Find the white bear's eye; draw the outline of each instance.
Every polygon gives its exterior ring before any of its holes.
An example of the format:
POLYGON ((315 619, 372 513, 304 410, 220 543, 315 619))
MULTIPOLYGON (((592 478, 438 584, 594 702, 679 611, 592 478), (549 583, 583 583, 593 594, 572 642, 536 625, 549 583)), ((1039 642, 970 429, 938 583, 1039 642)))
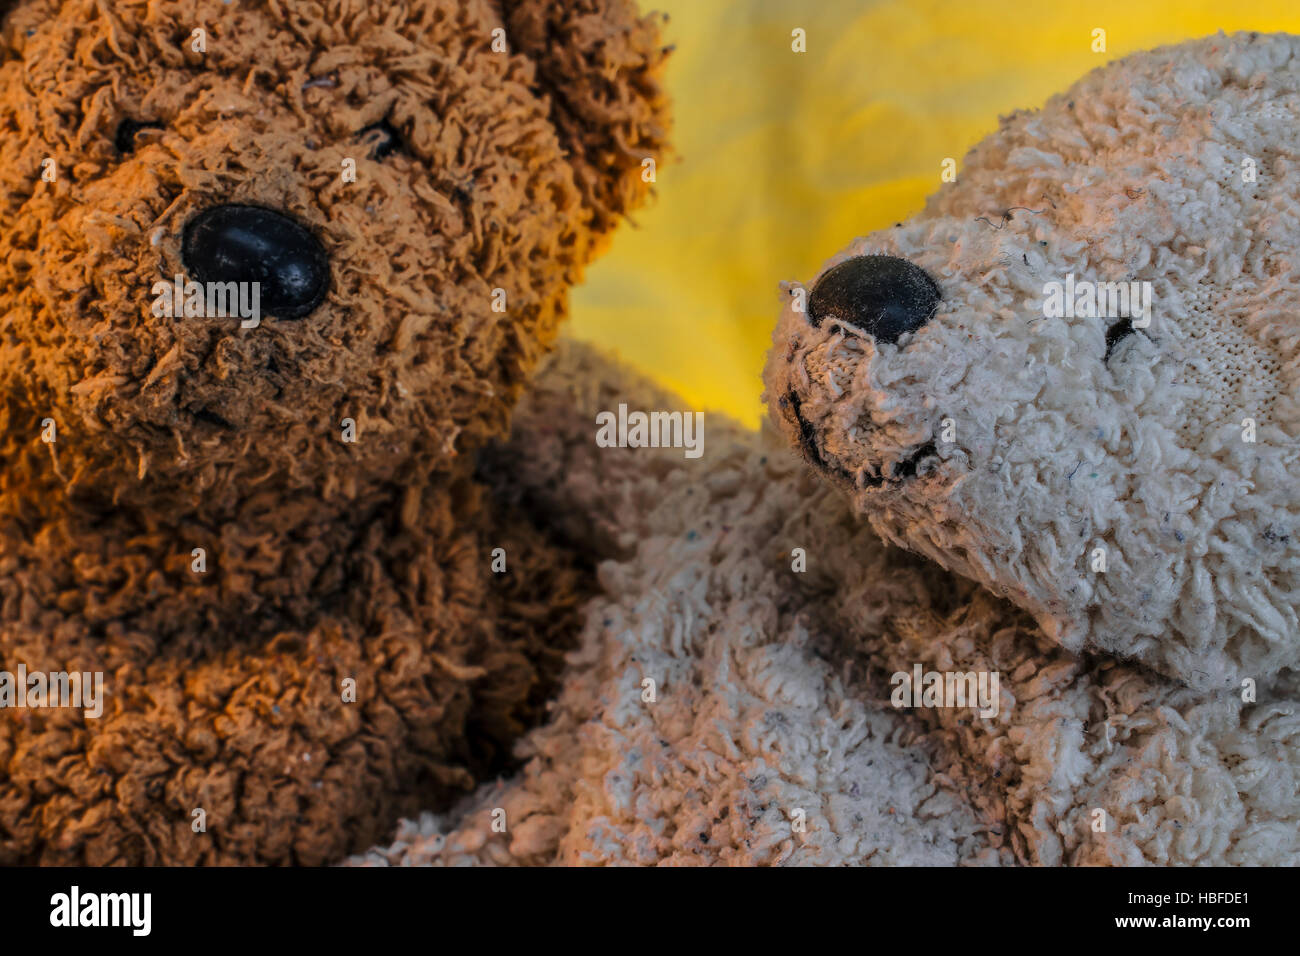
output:
POLYGON ((1123 339, 1137 331, 1133 326, 1130 318, 1123 318, 1111 325, 1107 330, 1105 340, 1106 348, 1103 361, 1108 363, 1115 348, 1123 339))

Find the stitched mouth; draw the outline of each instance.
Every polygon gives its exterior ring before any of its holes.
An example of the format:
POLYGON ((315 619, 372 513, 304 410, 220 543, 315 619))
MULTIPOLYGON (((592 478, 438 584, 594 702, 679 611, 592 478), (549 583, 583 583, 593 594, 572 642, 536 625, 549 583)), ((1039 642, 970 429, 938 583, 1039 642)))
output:
POLYGON ((930 442, 916 448, 910 456, 894 465, 888 478, 882 475, 876 476, 864 476, 865 481, 869 487, 878 487, 887 482, 896 482, 915 477, 920 463, 929 457, 937 457, 937 451, 934 443, 930 442))
POLYGON ((877 488, 889 483, 897 483, 916 476, 919 465, 926 459, 937 456, 937 449, 932 441, 918 447, 906 458, 893 465, 888 476, 883 474, 873 475, 863 472, 856 481, 854 476, 841 466, 828 464, 817 445, 815 427, 802 415, 800 398, 794 390, 790 390, 780 400, 781 407, 788 409, 799 430, 799 441, 802 452, 809 462, 820 470, 862 487, 877 488))
POLYGON ((817 467, 823 470, 827 470, 827 466, 817 445, 815 428, 801 415, 801 401, 795 390, 789 390, 781 400, 781 405, 790 410, 799 429, 800 446, 806 458, 817 467))

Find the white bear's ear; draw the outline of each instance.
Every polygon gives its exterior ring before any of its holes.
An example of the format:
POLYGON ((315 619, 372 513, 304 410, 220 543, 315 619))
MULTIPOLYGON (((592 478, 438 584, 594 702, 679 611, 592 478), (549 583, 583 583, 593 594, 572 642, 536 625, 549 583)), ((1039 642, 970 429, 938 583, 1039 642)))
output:
POLYGON ((623 215, 635 208, 651 188, 664 157, 669 111, 660 79, 661 68, 669 52, 662 44, 659 26, 664 18, 654 15, 640 16, 632 0, 505 0, 503 13, 510 50, 527 56, 535 63, 537 93, 549 100, 552 121, 569 155, 583 200, 593 213, 592 227, 600 233, 611 229, 623 215))

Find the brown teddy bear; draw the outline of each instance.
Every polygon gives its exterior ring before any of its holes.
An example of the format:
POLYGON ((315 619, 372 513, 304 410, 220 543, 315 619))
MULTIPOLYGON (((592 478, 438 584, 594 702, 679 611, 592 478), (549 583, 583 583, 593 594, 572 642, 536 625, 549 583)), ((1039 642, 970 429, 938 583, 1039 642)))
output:
POLYGON ((443 0, 167 3, 30 0, 9 5, 0 36, 0 222, 0 863, 324 863, 375 843, 398 817, 446 800, 498 766, 512 739, 538 715, 564 645, 578 627, 578 561, 521 514, 495 507, 474 477, 474 448, 506 428, 509 411, 564 315, 567 291, 616 223, 645 193, 644 161, 661 155, 665 124, 658 25, 624 0, 443 0))

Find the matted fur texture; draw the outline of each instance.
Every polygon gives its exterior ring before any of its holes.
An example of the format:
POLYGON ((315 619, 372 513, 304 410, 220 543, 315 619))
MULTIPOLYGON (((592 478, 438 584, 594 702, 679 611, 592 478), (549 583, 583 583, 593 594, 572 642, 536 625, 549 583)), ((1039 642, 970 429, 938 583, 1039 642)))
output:
POLYGON ((954 183, 942 186, 919 215, 854 242, 826 266, 866 253, 900 256, 927 271, 943 296, 934 319, 896 344, 879 343, 836 320, 812 327, 792 296, 775 334, 765 376, 774 419, 792 442, 814 445, 824 472, 850 493, 881 535, 995 589, 1029 611, 1062 646, 1137 660, 1200 690, 1238 688, 1245 679, 1266 683, 1300 662, 1300 270, 1300 38, 1284 35, 1221 35, 1131 56, 1091 73, 1037 111, 1015 113, 968 154, 954 183), (1115 318, 1045 318, 1045 286, 1072 276, 1075 281, 1151 283, 1151 326, 1107 344, 1115 318), (895 467, 921 453, 913 476, 894 478, 895 467))
POLYGON ((0 41, 0 412, 0 666, 106 672, 107 705, 99 720, 77 710, 6 710, 0 717, 0 863, 320 863, 369 846, 397 816, 469 788, 538 712, 561 648, 576 630, 573 558, 485 500, 472 475, 474 447, 505 428, 510 407, 554 335, 571 286, 617 220, 643 197, 642 158, 661 155, 665 117, 657 24, 624 0, 436 0, 277 2, 33 0, 12 5, 0 41), (299 221, 318 236, 330 257, 330 295, 309 317, 243 329, 231 319, 157 318, 150 311, 153 283, 185 272, 179 249, 184 224, 199 211, 226 202, 270 207, 299 221), (386 122, 399 142, 377 159, 369 127, 386 122), (117 131, 124 120, 149 124, 122 150, 117 131), (494 547, 506 548, 510 572, 490 573, 494 547), (344 418, 356 421, 358 442, 340 441, 344 418), (191 571, 193 548, 207 551, 206 573, 191 571), (342 701, 344 679, 356 681, 356 704, 342 701), (58 441, 42 442, 44 419, 54 420, 58 441), (356 182, 340 176, 347 158, 356 160, 356 182), (499 27, 510 51, 491 50, 499 27))
POLYGON ((1043 637, 1027 614, 927 561, 882 542, 833 489, 810 473, 773 433, 760 437, 708 415, 703 458, 687 460, 679 449, 604 449, 593 445, 594 415, 624 402, 641 409, 681 409, 680 401, 582 346, 563 342, 516 413, 512 438, 488 466, 530 512, 554 515, 558 532, 599 557, 602 592, 586 606, 586 625, 546 724, 521 739, 522 772, 482 789, 449 814, 426 814, 403 823, 396 841, 353 860, 365 864, 597 864, 1300 863, 1300 714, 1294 684, 1270 690, 1251 706, 1230 692, 1207 697, 1134 665, 1065 652, 1043 637), (1001 675, 1000 713, 984 719, 968 709, 894 710, 889 677, 918 663, 928 670, 996 669, 1001 675), (792 571, 791 551, 806 549, 807 573, 792 571), (655 681, 655 702, 644 700, 646 677, 655 681), (801 809, 807 832, 794 828, 801 809), (1105 832, 1093 829, 1104 810, 1105 832))

